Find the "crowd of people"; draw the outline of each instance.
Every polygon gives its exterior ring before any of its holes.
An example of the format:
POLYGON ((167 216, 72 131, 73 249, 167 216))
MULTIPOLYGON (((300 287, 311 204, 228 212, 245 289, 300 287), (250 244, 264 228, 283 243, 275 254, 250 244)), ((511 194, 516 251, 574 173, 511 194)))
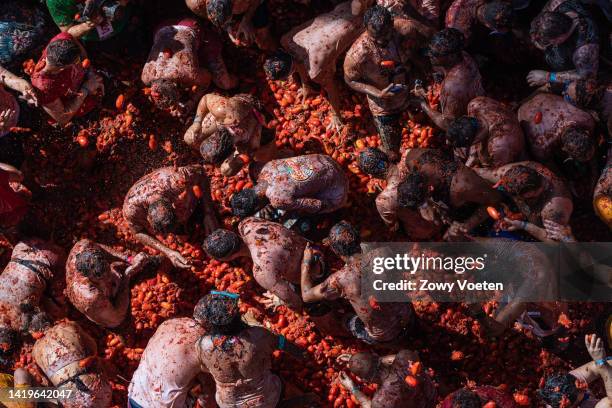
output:
MULTIPOLYGON (((3 0, 0 5, 0 233, 13 250, 0 276, 0 370, 0 386, 23 388, 45 385, 73 391, 72 397, 58 402, 65 407, 107 408, 112 406, 112 387, 99 357, 96 339, 78 321, 51 318, 55 305, 49 289, 59 281, 72 308, 90 324, 111 330, 129 321, 133 282, 159 269, 194 270, 193 259, 166 243, 167 234, 188 235, 197 224, 205 237, 199 243, 209 262, 250 262, 262 305, 273 311, 281 306, 307 317, 321 334, 353 339, 365 351, 337 356, 338 377, 332 380, 351 397, 336 404, 321 393, 288 384, 273 368, 273 356, 283 353, 306 364, 308 352, 244 310, 240 291, 217 290, 201 293, 192 315, 166 319, 149 339, 128 386, 128 408, 207 407, 213 395, 218 407, 403 407, 485 408, 525 406, 502 388, 479 383, 442 395, 434 376, 408 341, 422 324, 411 302, 378 302, 362 294, 363 270, 368 260, 359 226, 336 215, 351 208, 351 184, 347 170, 334 156, 316 150, 300 154, 278 145, 268 110, 257 94, 237 91, 241 80, 225 56, 227 46, 256 49, 267 80, 295 84, 303 102, 320 92, 330 104, 327 135, 338 135, 352 143, 342 107, 357 97, 366 99, 377 141, 355 149, 356 172, 378 183, 372 203, 386 229, 401 241, 505 241, 577 242, 570 225, 575 207, 588 206, 606 231, 612 228, 612 161, 611 2, 604 0, 551 0, 538 4, 517 0, 365 0, 329 1, 320 14, 279 36, 267 0, 185 0, 190 13, 177 18, 158 17, 140 77, 154 110, 188 126, 181 141, 198 157, 185 166, 160 166, 142 177, 125 194, 121 214, 140 251, 76 236, 69 249, 27 234, 19 227, 27 217, 31 193, 21 169, 24 137, 18 129, 29 128, 32 114, 41 114, 57 131, 74 131, 70 124, 96 115, 110 86, 103 71, 94 67, 95 56, 137 46, 143 26, 132 23, 147 5, 135 0, 3 0), (501 100, 484 85, 485 68, 526 64, 533 68, 523 80, 534 91, 523 100, 501 100), (225 223, 211 195, 211 171, 229 179, 247 167, 251 183, 228 197, 234 224, 225 223), (406 148, 404 127, 418 117, 436 129, 440 143, 406 148), (44 378, 41 385, 23 367, 15 368, 24 344, 44 378), (27 58, 35 61, 22 76, 27 58)), ((612 331, 609 320, 602 333, 581 333, 591 361, 571 371, 550 376, 539 385, 540 404, 551 408, 612 407, 612 331), (597 398, 588 387, 603 379, 605 394, 597 398)), ((567 303, 515 304, 491 312, 478 304, 470 310, 488 336, 495 338, 519 325, 541 340, 542 346, 558 352, 567 303)), ((549 265, 535 250, 519 252, 509 258, 534 277, 549 265)), ((595 277, 612 290, 612 268, 601 264, 595 277)), ((36 402, 0 402, 8 407, 35 407, 36 402)), ((311 1, 285 0, 306 7, 311 1)))

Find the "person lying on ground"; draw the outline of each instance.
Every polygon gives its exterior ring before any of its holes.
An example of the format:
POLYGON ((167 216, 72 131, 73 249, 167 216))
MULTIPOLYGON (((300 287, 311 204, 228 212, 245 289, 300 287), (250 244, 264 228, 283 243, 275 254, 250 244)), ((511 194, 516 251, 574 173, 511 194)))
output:
POLYGON ((133 257, 105 245, 96 243, 87 239, 82 239, 75 244, 69 253, 66 265, 66 294, 75 308, 85 315, 88 319, 101 326, 111 328, 119 326, 124 320, 127 315, 130 302, 130 280, 143 270, 147 266, 158 261, 145 253, 140 253, 133 257))
POLYGON ((206 235, 217 228, 217 218, 211 202, 208 179, 201 165, 192 165, 182 167, 165 167, 155 170, 139 179, 130 189, 126 195, 123 205, 123 215, 136 239, 143 244, 151 247, 165 255, 176 268, 190 268, 190 262, 179 253, 169 248, 156 239, 154 235, 180 232, 181 228, 186 228, 199 205, 204 213, 203 225, 206 235))

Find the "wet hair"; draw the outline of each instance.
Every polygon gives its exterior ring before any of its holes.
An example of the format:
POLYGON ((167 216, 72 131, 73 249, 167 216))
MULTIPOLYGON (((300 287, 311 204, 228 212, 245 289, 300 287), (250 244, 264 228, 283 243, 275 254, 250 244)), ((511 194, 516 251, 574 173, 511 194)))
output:
POLYGON ((596 80, 592 79, 578 79, 575 83, 575 102, 578 107, 585 108, 590 108, 602 99, 604 89, 600 86, 596 80))
POLYGON ((64 67, 76 62, 81 55, 81 51, 77 44, 71 40, 64 39, 51 42, 46 49, 46 57, 48 62, 52 65, 58 67, 64 67))
POLYGON ((572 28, 572 19, 563 13, 557 12, 543 12, 532 21, 530 28, 530 35, 532 40, 544 45, 557 38, 567 33, 572 28))
POLYGON ((355 354, 350 357, 348 364, 348 369, 354 374, 365 380, 371 380, 375 376, 379 366, 380 361, 378 356, 372 353, 366 352, 361 352, 355 354))
POLYGON ((397 190, 398 192, 398 204, 400 208, 406 208, 415 210, 425 201, 427 194, 427 187, 425 178, 419 173, 415 172, 411 172, 406 177, 398 186, 397 190))
POLYGON ((470 147, 479 129, 479 125, 478 120, 474 117, 466 116, 462 116, 457 118, 451 122, 446 133, 446 137, 452 147, 470 147))
POLYGON ((290 75, 293 63, 291 55, 280 49, 266 59, 263 65, 263 69, 267 77, 272 80, 284 80, 290 75))
POLYGON ((12 358, 13 354, 17 351, 21 344, 21 338, 18 332, 10 328, 6 327, 0 327, 0 367, 7 368, 12 365, 12 358))
POLYGON ((221 28, 231 19, 232 15, 232 0, 207 0, 206 9, 208 18, 216 27, 221 28))
POLYGON ((359 232, 348 222, 343 220, 332 226, 328 238, 332 249, 338 256, 349 256, 361 252, 359 232))
POLYGON ((508 193, 515 195, 522 195, 529 192, 538 190, 542 185, 542 177, 537 171, 529 167, 522 165, 518 165, 505 172, 502 178, 505 181, 504 188, 508 193))
POLYGON ((164 79, 159 79, 152 82, 151 86, 152 98, 155 104, 158 108, 163 110, 172 108, 174 106, 181 100, 181 93, 176 83, 172 81, 164 79))
POLYGON ((217 259, 224 259, 236 252, 241 247, 241 239, 237 234, 231 231, 223 229, 217 229, 206 238, 203 244, 204 251, 211 257, 217 259))
POLYGON ((576 378, 570 374, 566 373, 567 374, 554 374, 547 378, 543 387, 538 392, 539 397, 548 405, 554 408, 559 408, 562 402, 565 398, 573 404, 578 398, 580 391, 576 386, 576 378))
POLYGON ((234 150, 234 144, 232 135, 224 126, 217 130, 200 144, 200 153, 203 158, 205 164, 210 164, 217 165, 223 162, 234 150))
POLYGON ((177 221, 175 212, 171 202, 163 198, 161 198, 150 204, 148 208, 148 219, 153 230, 157 233, 169 233, 174 232, 177 226, 177 221))
POLYGON ((514 12, 510 2, 497 0, 484 4, 483 16, 486 23, 495 30, 509 29, 512 27, 514 16, 514 12))
POLYGON ((482 404, 480 399, 477 394, 469 390, 465 389, 460 389, 454 393, 451 403, 451 408, 481 408, 482 404))
POLYGON ((357 161, 358 166, 361 171, 367 174, 369 174, 375 177, 384 177, 387 171, 389 164, 389 159, 387 155, 379 149, 375 148, 367 148, 359 154, 357 161))
POLYGON ((208 294, 199 300, 194 309, 193 318, 199 322, 213 335, 228 335, 237 333, 241 329, 241 324, 238 299, 218 294, 208 294))
POLYGON ((364 24, 370 34, 371 33, 376 39, 386 34, 390 30, 392 29, 393 23, 391 13, 385 7, 378 5, 373 5, 375 6, 368 8, 364 14, 364 24))
POLYGON ((570 127, 565 130, 561 136, 562 150, 567 153, 570 158, 583 162, 586 162, 592 158, 595 146, 589 132, 585 129, 574 127, 570 127))
POLYGON ((44 312, 40 312, 35 314, 30 321, 28 329, 31 332, 41 332, 45 330, 51 326, 52 322, 49 316, 44 312))
POLYGON ((465 43, 465 38, 462 32, 454 28, 446 28, 434 34, 431 39, 429 45, 429 52, 437 56, 445 56, 459 53, 464 49, 465 43))
POLYGON ((243 218, 254 214, 258 210, 260 201, 255 190, 247 188, 240 191, 234 194, 233 195, 230 200, 230 205, 232 209, 232 213, 237 216, 243 218))
POLYGON ((103 276, 109 267, 107 258, 105 252, 98 248, 87 248, 87 249, 77 254, 75 258, 75 262, 76 270, 84 276, 99 278, 103 276))

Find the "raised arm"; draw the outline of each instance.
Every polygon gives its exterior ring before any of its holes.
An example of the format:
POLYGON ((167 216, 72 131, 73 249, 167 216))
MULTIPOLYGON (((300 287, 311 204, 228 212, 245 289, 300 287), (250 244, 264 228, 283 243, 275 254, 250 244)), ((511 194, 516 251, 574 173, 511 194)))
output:
POLYGON ((31 84, 26 80, 22 78, 15 75, 6 69, 0 66, 0 84, 1 84, 8 88, 16 91, 21 94, 23 99, 27 102, 33 105, 37 105, 37 97, 33 88, 31 84))
POLYGON ((358 388, 350 377, 343 371, 339 375, 339 380, 340 384, 356 398, 362 408, 371 408, 372 400, 366 395, 358 388))
MULTIPOLYGON (((209 112, 208 103, 208 95, 204 95, 200 100, 197 107, 195 116, 192 124, 187 130, 184 136, 184 139, 187 144, 192 145, 196 143, 202 130, 202 122, 205 117, 209 112)), ((199 146, 192 146, 196 148, 199 148, 199 146)))
POLYGON ((585 381, 589 384, 593 382, 600 377, 603 381, 606 391, 606 397, 597 403, 596 408, 605 408, 609 407, 612 401, 612 360, 607 359, 611 357, 606 357, 605 350, 602 339, 595 334, 585 335, 585 344, 589 353, 593 360, 570 372, 570 374, 581 380, 585 381))

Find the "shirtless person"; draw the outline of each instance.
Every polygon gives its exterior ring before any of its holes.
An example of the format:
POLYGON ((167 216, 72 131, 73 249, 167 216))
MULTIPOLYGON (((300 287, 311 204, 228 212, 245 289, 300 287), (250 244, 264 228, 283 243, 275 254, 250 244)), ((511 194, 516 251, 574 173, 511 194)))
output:
POLYGON ((97 348, 96 341, 75 322, 69 321, 57 324, 44 332, 44 336, 36 341, 32 350, 32 357, 53 386, 61 390, 71 390, 71 398, 62 400, 62 406, 66 408, 106 408, 111 406, 112 392, 110 383, 97 356, 97 348))
POLYGON ((559 96, 547 93, 542 93, 536 95, 521 105, 518 111, 518 118, 523 130, 532 155, 535 160, 542 162, 568 158, 585 163, 592 159, 595 151, 595 143, 593 136, 595 122, 590 114, 572 105, 559 96))
POLYGON ((421 98, 419 105, 423 110, 438 127, 443 128, 445 121, 450 121, 466 114, 469 102, 475 98, 484 95, 481 76, 475 61, 468 53, 463 51, 465 40, 462 32, 454 28, 447 28, 435 34, 431 39, 428 51, 431 63, 435 69, 441 70, 444 76, 440 91, 440 112, 433 110, 430 106, 425 95, 425 91, 422 86, 415 87, 414 93, 421 98))
POLYGON ((221 229, 214 232, 206 238, 203 247, 208 255, 220 261, 227 262, 242 257, 250 257, 253 261, 253 277, 258 284, 294 310, 300 310, 302 306, 301 295, 296 292, 296 287, 300 284, 301 264, 302 255, 306 246, 306 240, 298 234, 280 224, 254 217, 248 217, 241 221, 238 226, 239 236, 231 231, 221 229))
POLYGON ((510 164, 494 169, 474 169, 482 178, 501 187, 506 193, 510 194, 525 217, 528 221, 519 221, 506 218, 504 222, 511 231, 521 230, 525 231, 540 241, 550 241, 547 231, 547 221, 564 226, 568 225, 573 209, 573 201, 569 190, 564 181, 543 165, 532 160, 510 164))
POLYGON ((144 176, 133 185, 126 195, 123 206, 123 215, 136 239, 143 244, 151 247, 164 254, 176 268, 190 268, 190 262, 176 251, 170 249, 153 237, 157 234, 164 234, 175 232, 181 227, 185 227, 200 203, 204 214, 204 227, 206 234, 216 230, 217 222, 210 198, 208 179, 202 167, 198 165, 192 165, 177 168, 171 167, 166 167, 158 169, 144 176))
POLYGON ((375 306, 361 296, 361 280, 362 268, 367 261, 361 251, 359 234, 354 227, 345 221, 341 221, 332 227, 327 241, 334 253, 340 257, 345 263, 344 267, 331 275, 323 282, 315 286, 313 282, 313 276, 321 266, 315 252, 310 245, 306 247, 302 264, 301 283, 302 299, 307 303, 344 298, 350 302, 356 315, 352 317, 348 323, 349 330, 355 337, 368 344, 383 344, 392 342, 404 336, 414 317, 414 312, 411 304, 406 302, 389 302, 381 303, 375 306))
POLYGON ((358 353, 353 355, 341 355, 338 360, 346 362, 350 371, 364 381, 368 383, 375 383, 379 386, 371 399, 358 388, 350 377, 344 372, 340 373, 339 381, 347 391, 353 394, 363 408, 434 408, 437 400, 437 393, 434 383, 423 368, 417 352, 407 350, 400 350, 397 354, 380 357, 374 354, 367 352, 358 353), (414 385, 407 384, 407 377, 414 381, 414 385))
POLYGON ((584 336, 587 350, 593 361, 585 364, 565 374, 555 374, 548 377, 538 393, 543 403, 549 408, 557 408, 565 406, 576 408, 606 408, 611 406, 612 402, 612 359, 606 356, 606 351, 603 339, 594 334, 584 336), (600 400, 596 399, 587 388, 582 388, 593 383, 601 377, 605 388, 606 396, 600 400))
POLYGON ((262 143, 262 133, 267 130, 263 113, 264 108, 260 101, 249 94, 240 94, 228 97, 213 93, 201 97, 193 123, 186 132, 184 138, 185 142, 194 149, 200 152, 208 164, 218 164, 222 162, 221 171, 226 176, 234 175, 244 164, 239 157, 239 153, 252 153, 256 161, 268 162, 276 152, 275 143, 262 143))
POLYGON ((26 333, 39 332, 49 321, 45 312, 40 309, 44 294, 58 267, 63 264, 64 256, 63 252, 59 247, 37 239, 32 239, 18 243, 14 248, 9 262, 0 276, 0 326, 17 332, 26 333))
POLYGON ((300 351, 285 340, 282 336, 278 337, 262 327, 245 325, 241 320, 238 303, 238 295, 224 292, 210 293, 200 300, 194 309, 194 315, 197 320, 203 322, 206 332, 197 344, 198 353, 203 370, 211 373, 216 383, 216 401, 220 408, 245 408, 249 407, 268 408, 275 408, 280 401, 282 386, 280 378, 271 372, 272 351, 279 349, 300 355, 300 351))
POLYGON ((473 27, 478 24, 485 26, 488 30, 498 33, 508 33, 512 28, 514 14, 511 2, 500 0, 496 0, 489 2, 482 0, 454 0, 446 12, 445 23, 446 28, 454 28, 462 32, 465 38, 466 42, 470 42, 472 34, 473 27))
POLYGON ((508 106, 489 97, 479 96, 472 100, 467 107, 467 116, 462 116, 450 121, 440 113, 434 111, 432 118, 436 124, 446 131, 446 138, 448 143, 455 148, 455 156, 461 158, 468 167, 490 167, 494 168, 517 161, 524 156, 525 143, 523 132, 515 114, 508 106), (467 155, 457 153, 462 153, 467 150, 467 155))
POLYGON ((361 171, 374 177, 387 180, 386 188, 376 197, 376 207, 385 224, 393 231, 397 231, 401 225, 411 240, 420 241, 431 240, 441 232, 442 226, 434 220, 430 220, 422 216, 418 208, 413 210, 403 193, 410 190, 410 184, 421 182, 422 178, 414 175, 407 177, 405 165, 403 167, 404 159, 397 164, 390 164, 388 157, 381 151, 370 147, 359 153, 357 162, 361 171))
POLYGON ((121 252, 104 245, 93 242, 87 239, 82 239, 75 244, 69 254, 66 264, 66 293, 72 304, 90 320, 104 327, 111 328, 119 326, 125 318, 128 312, 130 297, 130 280, 155 258, 141 252, 133 258, 121 252))
POLYGON ((284 159, 273 160, 267 163, 260 172, 256 186, 252 189, 244 189, 232 196, 231 205, 233 213, 240 217, 250 216, 269 202, 275 209, 285 212, 294 212, 300 214, 319 214, 330 213, 344 206, 347 201, 349 184, 347 176, 337 162, 327 155, 311 154, 284 159))
POLYGON ((401 141, 400 115, 407 106, 409 93, 408 84, 409 63, 412 56, 410 48, 405 46, 404 40, 418 38, 417 34, 428 37, 431 33, 429 28, 415 21, 401 18, 394 19, 387 9, 376 4, 365 12, 364 19, 366 30, 349 49, 344 62, 344 77, 348 86, 357 92, 366 94, 370 110, 382 142, 382 150, 395 162, 399 157, 399 149, 401 141))
POLYGON ((450 226, 445 235, 445 239, 456 239, 472 230, 487 218, 486 207, 498 204, 502 200, 499 192, 491 188, 490 184, 471 169, 458 161, 449 157, 438 149, 410 149, 402 159, 402 164, 406 169, 406 175, 414 181, 404 185, 402 195, 407 207, 413 210, 418 210, 422 216, 428 215, 426 219, 435 223, 442 222, 450 226), (454 220, 456 212, 463 212, 464 206, 470 204, 475 204, 479 206, 465 221, 461 222, 454 220))
MULTIPOLYGON (((186 317, 167 320, 162 323, 148 342, 138 366, 132 377, 128 390, 128 408, 154 407, 159 408, 184 408, 196 406, 189 393, 201 377, 202 373, 196 349, 197 342, 205 333, 204 328, 199 321, 186 317)), ((195 313, 193 318, 199 317, 195 313)))
POLYGON ((207 18, 218 28, 224 30, 228 33, 230 39, 236 46, 251 46, 254 44, 262 50, 267 51, 271 51, 277 48, 277 40, 271 35, 269 11, 266 0, 186 0, 188 7, 195 13, 203 18, 207 18))
POLYGON ((321 86, 328 96, 332 114, 332 125, 338 129, 342 123, 340 111, 342 101, 335 76, 337 61, 348 49, 363 30, 363 14, 366 8, 373 0, 353 0, 340 3, 330 12, 321 14, 314 18, 296 27, 281 37, 281 45, 283 49, 267 59, 264 64, 264 70, 268 78, 275 80, 285 80, 295 70, 299 77, 302 87, 302 97, 306 97, 312 92, 309 82, 313 82, 321 86))
POLYGON ((172 24, 168 23, 160 27, 155 34, 154 43, 142 72, 141 79, 144 84, 151 87, 151 96, 156 106, 163 110, 167 110, 176 115, 180 113, 187 114, 189 110, 193 108, 198 99, 208 87, 212 78, 217 86, 223 89, 230 89, 236 85, 236 78, 229 74, 221 55, 221 41, 212 30, 205 29, 195 19, 187 18, 172 24), (182 102, 182 93, 186 90, 193 94, 188 103, 182 102))
POLYGON ((532 21, 530 33, 532 41, 537 48, 544 51, 546 61, 553 71, 533 70, 528 73, 527 80, 530 86, 540 86, 547 83, 562 84, 581 79, 596 78, 599 65, 599 37, 597 24, 583 3, 576 0, 549 0, 541 13, 532 21))

